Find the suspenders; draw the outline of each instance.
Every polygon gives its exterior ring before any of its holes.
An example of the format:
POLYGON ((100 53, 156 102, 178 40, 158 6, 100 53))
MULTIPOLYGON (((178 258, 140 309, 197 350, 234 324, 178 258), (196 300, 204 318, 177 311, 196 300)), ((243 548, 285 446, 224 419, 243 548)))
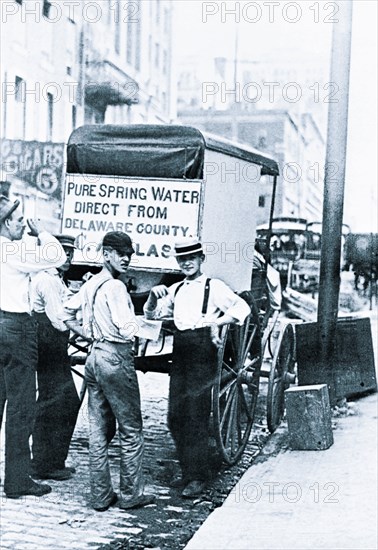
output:
POLYGON ((202 315, 205 315, 207 312, 209 298, 210 288, 210 278, 207 278, 205 285, 204 296, 203 304, 202 309, 202 315))
MULTIPOLYGON (((204 294, 204 298, 202 308, 202 315, 205 315, 207 312, 209 298, 210 290, 210 278, 207 278, 205 283, 204 294)), ((176 298, 177 293, 184 284, 184 282, 181 282, 177 287, 174 294, 174 298, 176 298)))

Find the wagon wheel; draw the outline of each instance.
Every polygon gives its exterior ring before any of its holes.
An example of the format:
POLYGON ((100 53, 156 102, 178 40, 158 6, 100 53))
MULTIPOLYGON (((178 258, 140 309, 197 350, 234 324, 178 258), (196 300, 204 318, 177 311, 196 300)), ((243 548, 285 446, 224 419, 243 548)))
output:
POLYGON ((84 399, 86 388, 86 383, 83 374, 75 367, 78 365, 83 365, 89 352, 89 345, 87 341, 82 340, 75 334, 70 337, 69 342, 69 346, 71 347, 69 355, 70 359, 71 367, 71 371, 83 380, 81 386, 79 393, 80 402, 82 403, 84 399))
POLYGON ((259 390, 260 373, 262 361, 261 336, 258 312, 250 292, 246 291, 240 295, 251 306, 251 313, 247 318, 242 326, 230 325, 224 326, 221 334, 222 342, 218 352, 218 365, 216 378, 213 388, 213 412, 214 434, 219 452, 225 462, 230 465, 236 463, 245 449, 252 427, 259 390))
POLYGON ((267 400, 267 421, 269 430, 272 434, 276 430, 282 419, 285 407, 284 398, 284 392, 295 380, 294 370, 295 364, 295 333, 292 324, 287 324, 280 334, 275 351, 270 370, 269 376, 267 400))

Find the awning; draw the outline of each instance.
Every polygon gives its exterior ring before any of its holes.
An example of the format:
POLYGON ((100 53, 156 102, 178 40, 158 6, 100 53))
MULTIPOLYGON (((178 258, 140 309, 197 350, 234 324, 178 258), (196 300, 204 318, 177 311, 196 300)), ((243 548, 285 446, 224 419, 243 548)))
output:
POLYGON ((138 95, 139 91, 139 87, 136 81, 123 71, 111 62, 107 60, 96 62, 92 62, 87 65, 86 72, 85 97, 85 102, 98 108, 104 108, 108 105, 121 105, 125 104, 129 105, 134 104, 139 102, 138 95))

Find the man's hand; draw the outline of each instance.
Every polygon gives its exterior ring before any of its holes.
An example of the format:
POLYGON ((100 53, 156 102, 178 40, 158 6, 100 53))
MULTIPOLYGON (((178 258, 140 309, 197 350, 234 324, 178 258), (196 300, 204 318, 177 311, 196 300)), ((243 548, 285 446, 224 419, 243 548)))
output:
POLYGON ((29 227, 30 231, 29 230, 28 234, 34 237, 38 237, 39 233, 43 231, 42 225, 39 219, 38 220, 32 219, 27 219, 27 223, 29 227))
POLYGON ((147 311, 153 311, 156 307, 157 302, 159 298, 162 298, 168 294, 168 288, 164 285, 157 285, 150 290, 149 296, 146 303, 146 307, 147 311))
POLYGON ((167 295, 168 293, 168 288, 164 285, 159 285, 154 287, 153 287, 150 292, 150 294, 154 296, 157 299, 159 299, 167 295))

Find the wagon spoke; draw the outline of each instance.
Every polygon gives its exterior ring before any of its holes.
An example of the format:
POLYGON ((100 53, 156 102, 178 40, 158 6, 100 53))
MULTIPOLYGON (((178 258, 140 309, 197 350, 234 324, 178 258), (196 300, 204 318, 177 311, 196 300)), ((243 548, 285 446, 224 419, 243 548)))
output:
POLYGON ((237 372, 227 363, 223 360, 222 363, 225 368, 231 373, 236 376, 237 376, 237 372))
POLYGON ((236 384, 236 379, 232 379, 234 380, 231 380, 226 384, 220 388, 219 395, 221 397, 231 388, 236 384))
POLYGON ((225 421, 227 417, 227 415, 232 404, 233 397, 233 393, 234 395, 236 389, 236 385, 234 385, 230 390, 222 416, 222 419, 220 423, 220 428, 223 429, 225 421))
POLYGON ((244 391, 242 387, 239 387, 239 392, 241 400, 241 406, 242 404, 244 408, 249 419, 250 417, 250 413, 248 405, 244 391))
POLYGON ((231 401, 230 414, 229 414, 226 432, 225 440, 226 446, 228 441, 230 441, 231 452, 233 451, 234 447, 233 442, 234 444, 235 426, 235 412, 237 401, 237 394, 234 390, 233 395, 231 401))
POLYGON ((254 325, 249 338, 246 348, 243 348, 244 352, 243 351, 242 366, 246 363, 247 357, 252 345, 252 343, 255 337, 257 328, 256 325, 254 325))

